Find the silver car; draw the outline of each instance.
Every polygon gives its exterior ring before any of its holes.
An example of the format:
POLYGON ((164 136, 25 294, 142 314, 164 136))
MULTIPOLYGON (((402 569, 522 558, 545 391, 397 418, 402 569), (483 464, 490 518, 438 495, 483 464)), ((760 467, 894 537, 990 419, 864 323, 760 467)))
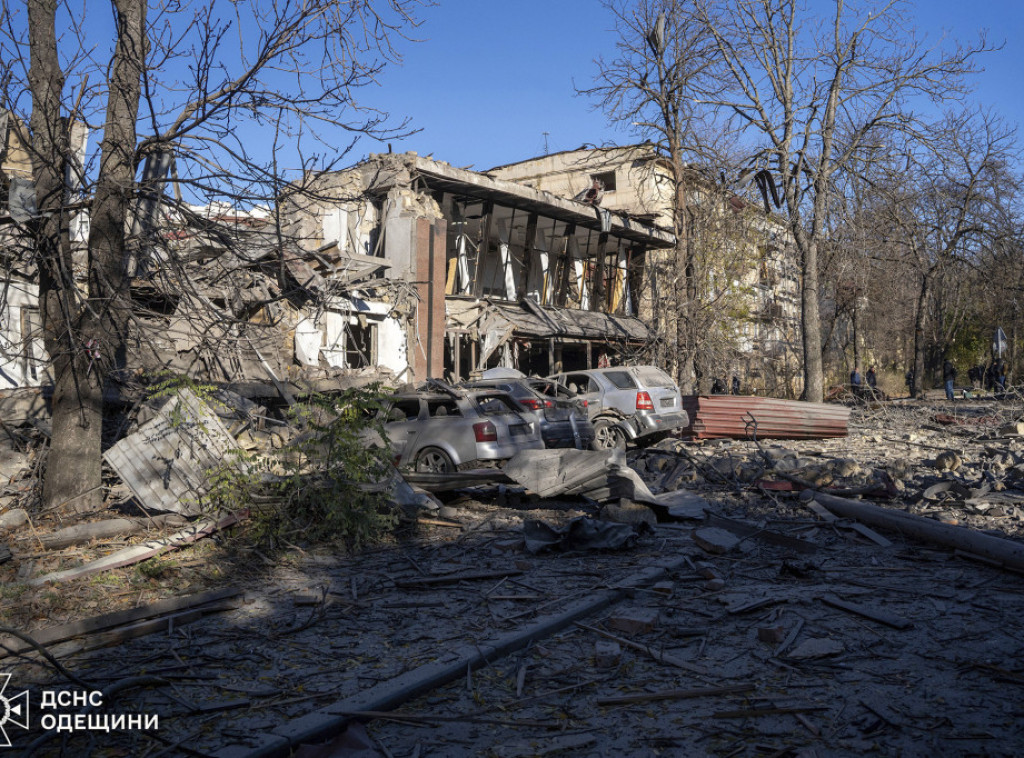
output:
POLYGON ((524 415, 530 416, 538 423, 545 446, 550 448, 571 447, 586 449, 592 448, 595 437, 594 429, 589 419, 584 402, 575 398, 564 386, 550 380, 527 376, 515 369, 496 368, 484 371, 481 380, 465 382, 461 385, 468 388, 490 388, 506 392, 513 398, 524 415))
POLYGON ((623 447, 630 441, 652 442, 689 425, 688 415, 682 406, 682 400, 679 388, 665 372, 654 366, 618 367, 565 372, 550 377, 564 384, 586 401, 595 430, 595 449, 623 447))
POLYGON ((467 390, 454 388, 436 381, 426 390, 399 393, 387 398, 383 405, 384 429, 394 449, 398 467, 413 467, 417 472, 452 473, 458 469, 508 459, 523 449, 543 449, 544 445, 537 423, 517 410, 516 404, 507 393, 490 390, 467 390))

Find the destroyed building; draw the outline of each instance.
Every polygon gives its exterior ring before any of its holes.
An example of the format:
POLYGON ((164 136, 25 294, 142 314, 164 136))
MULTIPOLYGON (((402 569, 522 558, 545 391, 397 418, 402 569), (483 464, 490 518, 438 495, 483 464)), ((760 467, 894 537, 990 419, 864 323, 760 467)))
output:
POLYGON ((24 126, 7 112, 0 108, 0 268, 4 273, 0 283, 0 389, 23 386, 38 386, 45 381, 47 367, 39 329, 38 291, 35 268, 30 258, 24 254, 16 229, 16 219, 22 219, 26 202, 34 203, 31 160, 26 146, 24 126))
MULTIPOLYGON (((353 372, 384 373, 399 382, 442 376, 458 381, 493 366, 512 366, 539 375, 648 358, 643 352, 669 308, 660 308, 675 239, 665 224, 664 170, 649 145, 554 155, 481 174, 413 153, 374 155, 347 170, 308 177, 280 196, 280 231, 269 209, 240 210, 218 205, 195 207, 176 199, 150 206, 145 190, 132 223, 131 297, 137 313, 129 368, 152 372, 163 368, 209 381, 233 383, 250 396, 278 395, 282 384, 324 389, 353 372), (586 197, 577 185, 600 186, 598 197, 586 197)), ((758 376, 756 364, 793 355, 798 283, 777 229, 762 218, 746 241, 757 261, 744 269, 751 280, 733 283, 758 301, 738 328, 740 350, 752 358, 748 377, 758 376)), ((4 283, 0 387, 37 386, 46 382, 31 258, 6 245, 3 254, 19 258, 4 283)), ((12 156, 22 155, 22 174, 31 177, 25 151, 5 150, 5 175, 12 176, 12 156)), ((84 243, 87 224, 76 235, 84 243)))
POLYGON ((301 241, 315 272, 330 277, 340 267, 379 263, 381 271, 368 278, 350 280, 308 326, 309 349, 337 355, 352 354, 351 341, 363 346, 358 357, 389 365, 399 378, 407 380, 443 375, 457 380, 492 366, 514 366, 528 373, 549 374, 561 369, 593 367, 604 357, 621 361, 644 348, 649 331, 638 315, 646 261, 653 251, 672 247, 674 236, 640 219, 410 153, 376 155, 350 169, 317 178, 311 200, 285 202, 283 216, 294 221, 287 235, 301 241), (397 299, 402 292, 414 294, 414 302, 397 299))
MULTIPOLYGON (((759 197, 752 203, 694 170, 687 189, 688 203, 704 212, 691 214, 691 224, 705 225, 694 237, 695 244, 710 244, 718 248, 717 253, 732 251, 743 259, 738 271, 710 270, 718 280, 717 290, 730 289, 735 293, 730 322, 735 352, 735 369, 762 388, 780 396, 793 393, 792 379, 798 374, 801 358, 799 265, 785 225, 770 213, 766 194, 763 213, 759 197)), ((651 143, 637 145, 578 149, 545 155, 488 170, 487 174, 565 197, 586 198, 588 191, 595 194, 601 208, 646 220, 662 229, 672 229, 675 192, 670 166, 651 143)), ((646 285, 638 306, 638 316, 654 329, 666 330, 672 314, 659 307, 675 273, 671 248, 652 249, 647 258, 646 285)))

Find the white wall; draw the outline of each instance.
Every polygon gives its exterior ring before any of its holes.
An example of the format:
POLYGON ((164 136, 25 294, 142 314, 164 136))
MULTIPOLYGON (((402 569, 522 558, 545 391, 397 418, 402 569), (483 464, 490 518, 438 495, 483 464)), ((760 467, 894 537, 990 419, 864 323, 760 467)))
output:
POLYGON ((11 280, 0 284, 0 389, 31 386, 38 386, 43 383, 46 360, 42 339, 38 336, 31 341, 30 349, 34 360, 25 362, 25 336, 22 332, 23 315, 26 308, 38 308, 38 288, 33 284, 11 280))

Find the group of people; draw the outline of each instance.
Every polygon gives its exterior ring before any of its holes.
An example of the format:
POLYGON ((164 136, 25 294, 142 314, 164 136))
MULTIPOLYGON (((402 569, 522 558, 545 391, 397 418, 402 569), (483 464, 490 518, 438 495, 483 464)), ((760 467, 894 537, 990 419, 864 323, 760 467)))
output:
POLYGON ((852 391, 855 395, 862 395, 866 393, 874 394, 877 388, 877 376, 875 366, 870 366, 866 375, 862 377, 859 366, 855 366, 850 376, 850 383, 852 391))
POLYGON ((1006 370, 1005 361, 1001 358, 996 358, 990 362, 988 366, 977 365, 968 370, 968 376, 974 388, 978 389, 982 388, 993 391, 1006 391, 1006 370))
MULTIPOLYGON (((968 376, 973 390, 983 388, 991 391, 1004 392, 1006 388, 1006 365, 1003 358, 999 357, 992 360, 987 367, 982 365, 972 366, 968 371, 968 376)), ((943 361, 942 373, 946 399, 951 401, 955 399, 954 386, 957 375, 957 370, 949 358, 943 361)))
MULTIPOLYGON (((726 381, 724 377, 715 377, 711 389, 711 394, 717 394, 719 395, 730 394, 730 386, 726 384, 726 381)), ((738 376, 733 375, 731 382, 731 395, 740 395, 741 384, 738 376)))

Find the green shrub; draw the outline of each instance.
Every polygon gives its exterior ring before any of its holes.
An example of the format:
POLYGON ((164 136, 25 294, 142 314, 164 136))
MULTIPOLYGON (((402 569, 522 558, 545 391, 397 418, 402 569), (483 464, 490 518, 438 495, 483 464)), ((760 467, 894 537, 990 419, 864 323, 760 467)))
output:
POLYGON ((329 395, 314 395, 292 410, 296 425, 305 431, 276 453, 274 464, 283 475, 274 483, 271 502, 255 507, 252 512, 256 538, 273 546, 283 540, 303 539, 309 541, 342 538, 354 548, 377 541, 398 522, 397 513, 389 499, 389 481, 393 473, 390 447, 375 413, 379 408, 380 385, 329 395))

